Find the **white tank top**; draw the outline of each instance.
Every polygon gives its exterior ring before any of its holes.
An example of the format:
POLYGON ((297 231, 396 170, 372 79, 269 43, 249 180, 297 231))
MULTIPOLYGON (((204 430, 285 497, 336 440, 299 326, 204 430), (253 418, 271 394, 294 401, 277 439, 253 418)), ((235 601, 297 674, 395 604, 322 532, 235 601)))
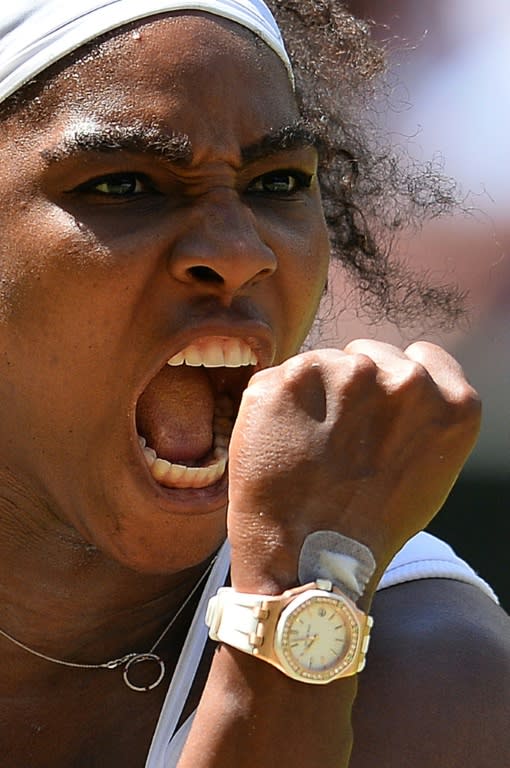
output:
MULTIPOLYGON (((209 577, 189 631, 165 699, 146 762, 146 768, 174 768, 177 764, 193 720, 193 715, 177 730, 177 726, 197 670, 207 639, 208 632, 205 623, 205 614, 209 598, 225 583, 230 563, 229 543, 225 542, 209 577)), ((450 546, 428 533, 420 532, 409 541, 392 560, 379 583, 378 590, 409 581, 430 578, 443 578, 459 580, 477 586, 496 602, 497 598, 490 586, 478 576, 470 566, 455 555, 450 546)))

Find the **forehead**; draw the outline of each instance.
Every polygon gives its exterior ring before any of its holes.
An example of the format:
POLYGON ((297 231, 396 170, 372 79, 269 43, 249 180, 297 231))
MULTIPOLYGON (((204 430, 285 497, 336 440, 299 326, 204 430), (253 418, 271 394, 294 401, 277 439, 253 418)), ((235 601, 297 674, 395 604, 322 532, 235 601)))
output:
POLYGON ((129 125, 147 123, 164 127, 172 133, 185 133, 191 137, 194 145, 207 143, 248 145, 257 140, 259 134, 266 134, 295 121, 298 112, 285 67, 273 51, 251 33, 234 23, 207 14, 187 13, 165 16, 131 25, 99 43, 80 52, 74 61, 49 79, 38 101, 38 111, 45 129, 72 131, 74 125, 88 123, 129 125))

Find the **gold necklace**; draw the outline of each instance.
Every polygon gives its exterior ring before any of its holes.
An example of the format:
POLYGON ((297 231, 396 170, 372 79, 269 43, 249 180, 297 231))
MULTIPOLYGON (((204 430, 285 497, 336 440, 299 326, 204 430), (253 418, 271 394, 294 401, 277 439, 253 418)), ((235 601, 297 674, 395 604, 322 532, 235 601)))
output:
POLYGON ((88 669, 101 669, 114 670, 123 666, 123 680, 127 687, 135 691, 150 691, 157 687, 163 679, 165 674, 165 664, 163 660, 155 651, 158 646, 177 620, 208 575, 217 559, 216 555, 210 563, 193 588, 170 621, 147 652, 131 652, 121 657, 98 664, 86 664, 68 661, 52 657, 29 647, 0 628, 0 634, 8 640, 29 653, 50 662, 71 668, 88 669), (158 665, 157 676, 153 682, 145 686, 138 686, 129 679, 130 669, 141 662, 149 662, 158 665))

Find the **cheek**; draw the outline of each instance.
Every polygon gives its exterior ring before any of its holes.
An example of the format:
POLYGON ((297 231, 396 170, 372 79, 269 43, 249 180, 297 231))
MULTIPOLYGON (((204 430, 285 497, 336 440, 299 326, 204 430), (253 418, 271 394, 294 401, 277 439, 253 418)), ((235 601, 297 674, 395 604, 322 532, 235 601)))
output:
POLYGON ((293 254, 292 263, 288 269, 289 279, 295 283, 291 298, 300 306, 298 310, 304 314, 303 322, 311 322, 323 295, 327 280, 330 256, 330 246, 328 232, 321 208, 317 205, 312 210, 303 225, 293 231, 289 244, 293 254))
POLYGON ((327 259, 318 263, 316 251, 310 253, 310 260, 315 268, 305 270, 298 290, 295 290, 293 308, 295 323, 294 329, 295 339, 293 353, 299 351, 307 338, 312 328, 318 312, 321 301, 323 299, 327 283, 327 259))
POLYGON ((294 232, 287 246, 287 257, 281 261, 280 277, 285 285, 284 313, 286 320, 288 338, 291 342, 290 354, 297 352, 303 343, 312 325, 327 283, 330 254, 330 245, 327 229, 320 212, 317 216, 310 219, 306 226, 294 232))
MULTIPOLYGON (((21 319, 26 316, 27 321, 41 315, 49 301, 48 292, 62 294, 69 279, 88 261, 101 259, 97 246, 72 217, 63 210, 50 206, 33 204, 29 202, 13 211, 2 224, 2 237, 0 241, 0 265, 1 283, 4 289, 2 306, 4 319, 8 316, 21 319)), ((54 300, 49 306, 53 313, 56 308, 54 300)))

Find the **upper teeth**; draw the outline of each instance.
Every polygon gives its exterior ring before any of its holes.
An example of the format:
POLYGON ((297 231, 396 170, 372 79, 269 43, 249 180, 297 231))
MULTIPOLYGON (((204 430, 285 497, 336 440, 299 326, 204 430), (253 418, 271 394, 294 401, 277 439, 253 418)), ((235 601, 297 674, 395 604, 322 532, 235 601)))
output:
POLYGON ((237 367, 257 364, 257 357, 250 347, 244 340, 237 338, 210 337, 198 340, 171 357, 168 361, 168 365, 177 366, 184 364, 189 366, 220 367, 237 367))

